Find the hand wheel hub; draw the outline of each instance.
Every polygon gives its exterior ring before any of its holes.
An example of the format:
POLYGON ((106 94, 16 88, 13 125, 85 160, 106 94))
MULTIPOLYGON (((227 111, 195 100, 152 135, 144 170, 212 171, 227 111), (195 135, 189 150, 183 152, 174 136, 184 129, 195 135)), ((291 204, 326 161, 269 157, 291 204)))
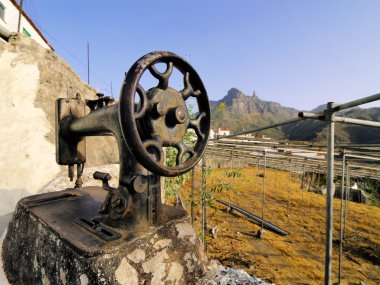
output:
POLYGON ((187 108, 185 102, 182 98, 182 95, 174 89, 169 87, 165 90, 158 88, 152 88, 147 93, 147 97, 150 102, 149 106, 153 106, 150 112, 148 111, 144 119, 144 124, 149 127, 149 133, 151 133, 153 137, 160 137, 163 146, 173 146, 179 142, 183 137, 187 129, 189 120, 187 108))

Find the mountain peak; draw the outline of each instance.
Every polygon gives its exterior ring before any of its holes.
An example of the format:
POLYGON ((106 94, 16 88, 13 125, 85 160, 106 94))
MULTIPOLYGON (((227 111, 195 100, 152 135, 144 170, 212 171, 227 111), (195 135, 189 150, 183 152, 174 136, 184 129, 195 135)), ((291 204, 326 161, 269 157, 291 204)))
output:
POLYGON ((236 88, 231 88, 227 93, 227 94, 224 98, 224 99, 229 98, 234 99, 232 98, 237 98, 241 97, 246 96, 242 91, 236 88))

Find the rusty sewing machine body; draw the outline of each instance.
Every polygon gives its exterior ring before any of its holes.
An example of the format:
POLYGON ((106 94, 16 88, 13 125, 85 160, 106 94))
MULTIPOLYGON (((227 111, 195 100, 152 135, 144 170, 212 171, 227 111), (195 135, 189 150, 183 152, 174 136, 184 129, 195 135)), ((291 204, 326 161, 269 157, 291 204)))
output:
POLYGON ((208 141, 210 126, 210 108, 206 91, 200 78, 196 72, 185 60, 170 52, 153 52, 142 57, 132 66, 126 76, 121 89, 119 102, 114 105, 112 97, 101 97, 97 100, 82 101, 79 97, 58 99, 56 103, 56 154, 57 164, 69 166, 69 177, 73 179, 75 166, 77 166, 76 188, 24 198, 20 202, 35 217, 51 227, 51 230, 86 256, 95 255, 109 247, 109 242, 117 244, 137 235, 147 227, 158 225, 174 218, 183 216, 186 212, 161 204, 160 176, 178 176, 188 171, 198 163, 203 154, 208 141), (85 136, 114 135, 118 144, 120 166, 119 185, 115 189, 107 183, 112 178, 108 173, 94 172, 94 178, 102 181, 103 187, 81 187, 81 177, 86 157, 85 136), (158 80, 158 85, 145 91, 139 82, 144 72, 148 72, 158 80), (178 91, 171 87, 169 80, 175 68, 182 74, 184 88, 178 91), (166 166, 164 150, 167 146, 177 148, 176 162, 174 166, 166 166), (185 101, 191 97, 195 98, 198 110, 197 115, 190 116, 185 101), (193 129, 196 136, 196 141, 193 146, 186 145, 183 139, 188 129, 193 129), (166 64, 165 72, 158 72, 156 64, 166 64), (86 115, 86 107, 90 111, 86 115))

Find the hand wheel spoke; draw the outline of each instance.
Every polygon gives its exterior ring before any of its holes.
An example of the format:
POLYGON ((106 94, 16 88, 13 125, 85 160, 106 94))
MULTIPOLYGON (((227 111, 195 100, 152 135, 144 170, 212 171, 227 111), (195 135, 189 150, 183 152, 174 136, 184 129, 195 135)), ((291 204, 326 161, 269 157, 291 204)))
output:
POLYGON ((169 82, 169 77, 171 76, 173 69, 173 63, 168 61, 166 71, 162 73, 158 71, 154 65, 150 66, 149 69, 149 70, 152 75, 153 76, 159 80, 158 88, 165 90, 168 88, 169 82))
POLYGON ((197 96, 201 95, 201 91, 200 90, 196 90, 194 91, 190 83, 189 76, 189 72, 186 72, 184 76, 184 89, 181 91, 183 99, 186 100, 191 96, 193 97, 197 97, 197 96))
POLYGON ((182 141, 181 141, 176 144, 176 149, 177 147, 178 153, 176 159, 176 165, 178 165, 183 162, 184 161, 182 161, 185 154, 189 154, 189 157, 191 157, 195 154, 194 150, 190 148, 182 141))
POLYGON ((206 117, 206 113, 205 112, 201 112, 203 113, 198 114, 197 118, 189 121, 189 128, 193 128, 197 135, 197 136, 203 140, 205 138, 205 134, 202 133, 201 128, 201 123, 202 119, 206 117))
POLYGON ((140 98, 140 100, 137 105, 135 102, 136 107, 135 108, 135 113, 134 115, 136 119, 138 119, 144 116, 148 106, 148 101, 146 93, 142 86, 139 83, 136 90, 140 98))
POLYGON ((163 152, 162 145, 161 141, 158 139, 156 140, 147 140, 143 142, 144 147, 146 150, 155 161, 161 164, 163 164, 164 158, 163 152))

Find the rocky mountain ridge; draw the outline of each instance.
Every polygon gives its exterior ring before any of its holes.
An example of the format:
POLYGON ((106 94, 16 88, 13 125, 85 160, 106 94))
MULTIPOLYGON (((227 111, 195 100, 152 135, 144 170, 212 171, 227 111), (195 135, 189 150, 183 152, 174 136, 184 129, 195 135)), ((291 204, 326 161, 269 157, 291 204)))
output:
MULTIPOLYGON (((260 99, 254 91, 252 96, 248 96, 236 88, 231 88, 226 95, 221 100, 215 101, 210 101, 212 113, 212 126, 215 131, 220 127, 228 128, 234 133, 268 125, 278 122, 297 117, 299 110, 289 107, 285 107, 278 103, 260 99)), ((278 139, 302 140, 313 141, 321 141, 326 139, 326 126, 325 122, 313 120, 307 120, 282 127, 261 132, 259 133, 278 139)), ((336 124, 336 142, 372 143, 379 142, 380 138, 380 130, 372 127, 356 126, 344 124, 336 124)), ((338 113, 339 116, 345 116, 353 118, 376 121, 380 121, 380 108, 371 108, 367 109, 356 107, 338 113)), ((310 112, 319 112, 324 110, 327 105, 320 105, 310 112)))

